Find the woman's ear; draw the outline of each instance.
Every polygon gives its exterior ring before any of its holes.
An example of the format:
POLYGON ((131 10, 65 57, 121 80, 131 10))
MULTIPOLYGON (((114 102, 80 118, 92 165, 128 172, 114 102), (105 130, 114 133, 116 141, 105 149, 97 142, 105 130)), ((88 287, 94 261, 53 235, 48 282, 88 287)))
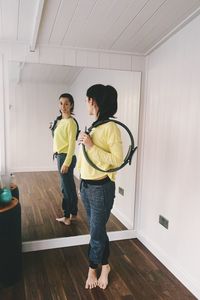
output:
POLYGON ((92 106, 94 106, 95 102, 96 103, 94 99, 92 98, 88 98, 88 103, 92 106))

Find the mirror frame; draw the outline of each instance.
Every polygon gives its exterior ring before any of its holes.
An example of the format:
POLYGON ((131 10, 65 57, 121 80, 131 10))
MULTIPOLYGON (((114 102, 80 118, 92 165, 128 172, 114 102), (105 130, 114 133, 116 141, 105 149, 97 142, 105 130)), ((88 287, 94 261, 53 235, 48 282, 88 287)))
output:
MULTIPOLYGON (((28 252, 44 250, 59 248, 74 246, 78 246, 86 244, 88 244, 89 240, 89 234, 84 234, 86 235, 80 235, 68 237, 48 239, 39 240, 22 242, 22 252, 28 252)), ((127 239, 131 239, 136 238, 136 232, 135 227, 137 222, 136 217, 137 202, 135 196, 134 206, 134 213, 133 218, 134 222, 133 225, 133 229, 128 229, 120 231, 114 231, 108 232, 108 234, 110 241, 122 240, 127 239)), ((84 66, 84 68, 88 68, 101 69, 103 68, 99 68, 95 67, 84 66)), ((138 128, 140 125, 140 116, 138 116, 138 128)), ((115 69, 109 68, 105 68, 105 70, 117 70, 115 69)), ((134 70, 122 70, 120 71, 125 71, 134 72, 134 70)), ((9 81, 8 75, 7 71, 7 77, 5 81, 9 81)), ((136 183, 137 181, 137 166, 136 168, 136 183)), ((138 158, 136 161, 136 167, 138 163, 138 158)), ((135 195, 136 195, 137 184, 135 190, 135 195)), ((8 63, 12 62, 12 60, 8 60, 8 63)), ((8 82, 7 82, 7 88, 9 84, 8 82)), ((7 101, 9 98, 7 94, 7 96, 7 101)), ((136 71, 140 73, 142 72, 140 71, 136 71)), ((40 63, 43 64, 45 63, 40 63)), ((7 130, 6 133, 8 132, 7 130)))

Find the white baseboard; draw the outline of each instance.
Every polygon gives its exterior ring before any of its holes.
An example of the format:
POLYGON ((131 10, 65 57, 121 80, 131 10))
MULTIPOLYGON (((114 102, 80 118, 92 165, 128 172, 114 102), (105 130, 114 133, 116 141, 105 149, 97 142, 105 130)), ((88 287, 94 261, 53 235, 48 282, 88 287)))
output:
MULTIPOLYGON (((77 246, 81 245, 88 244, 90 239, 89 235, 78 235, 80 236, 75 236, 69 237, 50 239, 43 240, 24 242, 22 244, 22 252, 30 252, 44 250, 60 248, 66 247, 77 246)), ((136 237, 136 232, 133 230, 126 230, 122 231, 118 231, 108 232, 109 240, 112 241, 130 239, 132 239, 136 237)))
POLYGON ((150 240, 141 233, 137 232, 136 236, 155 256, 179 281, 194 295, 198 299, 200 299, 200 284, 191 276, 183 270, 184 269, 180 266, 170 257, 161 249, 150 240))

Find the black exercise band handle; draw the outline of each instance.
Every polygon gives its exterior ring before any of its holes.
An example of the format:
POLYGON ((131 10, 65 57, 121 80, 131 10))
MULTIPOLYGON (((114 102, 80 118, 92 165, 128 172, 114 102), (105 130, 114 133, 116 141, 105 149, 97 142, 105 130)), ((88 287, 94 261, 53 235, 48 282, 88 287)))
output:
POLYGON ((131 145, 130 145, 127 153, 123 163, 118 167, 111 169, 107 170, 103 170, 95 165, 90 159, 85 148, 85 146, 83 143, 82 145, 85 158, 90 165, 97 170, 108 173, 117 171, 124 167, 128 162, 130 166, 131 164, 133 155, 135 152, 137 148, 137 147, 134 146, 134 139, 132 134, 128 127, 124 124, 117 120, 113 119, 110 119, 106 120, 97 122, 94 126, 92 126, 89 128, 87 133, 89 134, 92 129, 93 128, 111 121, 116 123, 124 128, 128 133, 131 141, 131 145))

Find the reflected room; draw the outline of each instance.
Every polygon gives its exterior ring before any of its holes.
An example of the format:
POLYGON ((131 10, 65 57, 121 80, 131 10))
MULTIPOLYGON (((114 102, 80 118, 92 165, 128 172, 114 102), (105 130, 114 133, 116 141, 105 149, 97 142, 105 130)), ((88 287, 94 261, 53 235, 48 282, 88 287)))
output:
MULTIPOLYGON (((74 116, 78 122, 80 130, 84 130, 91 125, 94 119, 88 116, 85 103, 88 86, 98 83, 113 85, 118 91, 118 111, 115 117, 119 121, 127 125, 134 137, 134 142, 137 146, 141 73, 137 72, 110 70, 67 66, 14 62, 9 62, 9 154, 8 152, 10 170, 15 176, 15 180, 20 192, 20 198, 22 213, 22 238, 23 242, 85 235, 89 233, 85 210, 80 198, 79 187, 80 182, 78 170, 75 168, 74 174, 78 197, 78 219, 67 226, 56 221, 57 216, 62 216, 62 199, 59 176, 57 169, 56 160, 53 160, 53 150, 52 135, 48 124, 59 115, 58 103, 61 93, 72 93, 75 103, 74 116)), ((127 165, 118 172, 116 183, 116 192, 112 215, 106 227, 109 232, 134 229, 135 184, 137 155, 135 152, 131 165, 127 165)), ((130 144, 130 139, 125 130, 120 127, 125 155, 130 144)), ((81 145, 76 144, 76 155, 81 145)))

